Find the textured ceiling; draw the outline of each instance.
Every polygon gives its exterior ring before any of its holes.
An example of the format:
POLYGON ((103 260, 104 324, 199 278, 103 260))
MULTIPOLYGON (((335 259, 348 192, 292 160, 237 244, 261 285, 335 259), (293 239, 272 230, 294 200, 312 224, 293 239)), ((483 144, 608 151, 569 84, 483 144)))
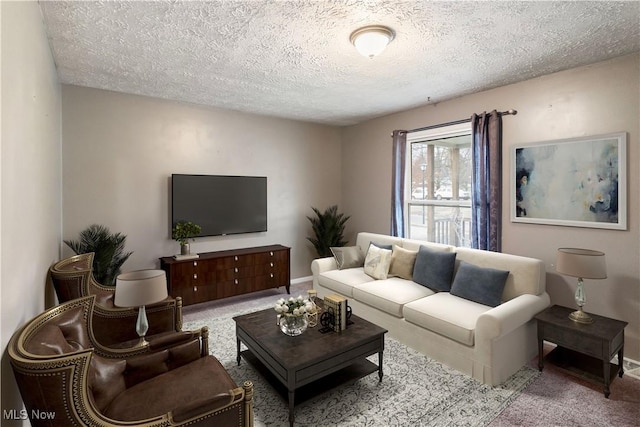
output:
POLYGON ((277 1, 240 0, 199 2, 185 1, 39 2, 60 79, 63 83, 176 100, 247 112, 336 125, 346 125, 422 105, 433 103, 634 52, 640 51, 640 2, 519 2, 443 2, 380 0, 311 0, 277 1), (380 56, 370 59, 360 56, 349 42, 351 31, 369 24, 389 25, 396 33, 395 39, 380 56))

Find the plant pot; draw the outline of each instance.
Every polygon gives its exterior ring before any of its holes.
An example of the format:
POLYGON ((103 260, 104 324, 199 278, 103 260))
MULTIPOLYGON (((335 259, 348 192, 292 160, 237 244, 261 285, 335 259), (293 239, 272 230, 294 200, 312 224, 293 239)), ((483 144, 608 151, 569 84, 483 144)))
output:
POLYGON ((188 243, 186 243, 181 245, 181 255, 190 255, 190 244, 188 243))
POLYGON ((308 325, 307 319, 305 315, 299 315, 295 316, 290 314, 285 314, 280 317, 279 324, 281 331, 285 334, 291 336, 297 336, 303 333, 307 329, 308 325))

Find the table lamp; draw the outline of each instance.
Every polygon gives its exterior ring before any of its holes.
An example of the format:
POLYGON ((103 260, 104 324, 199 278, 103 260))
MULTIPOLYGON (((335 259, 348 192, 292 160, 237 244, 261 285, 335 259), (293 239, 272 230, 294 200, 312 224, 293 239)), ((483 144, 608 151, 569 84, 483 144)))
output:
POLYGON ((603 252, 588 249, 570 248, 559 248, 557 254, 556 267, 556 271, 562 274, 572 276, 578 278, 577 286, 575 296, 575 300, 579 310, 572 312, 569 316, 570 319, 578 323, 588 324, 593 323, 593 318, 583 311, 583 306, 586 302, 586 294, 584 290, 583 283, 583 278, 596 279, 603 279, 607 277, 606 271, 605 256, 603 252))
POLYGON ((168 297, 165 271, 161 270, 138 270, 117 275, 114 303, 118 307, 139 307, 138 316, 136 324, 136 331, 140 337, 139 346, 149 345, 145 338, 149 326, 146 314, 145 305, 151 304, 162 301, 168 297))

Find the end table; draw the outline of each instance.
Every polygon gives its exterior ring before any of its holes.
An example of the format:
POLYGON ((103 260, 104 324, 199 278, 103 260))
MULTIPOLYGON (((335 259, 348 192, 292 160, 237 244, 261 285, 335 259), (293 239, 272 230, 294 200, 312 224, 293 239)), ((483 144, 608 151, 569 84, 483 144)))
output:
POLYGON ((619 377, 623 376, 624 327, 629 323, 589 313, 594 320, 593 324, 585 324, 577 323, 568 318, 569 314, 575 310, 562 306, 554 305, 535 316, 537 328, 539 356, 538 367, 541 372, 544 366, 543 349, 543 341, 548 341, 557 345, 556 349, 549 353, 548 358, 573 373, 585 379, 604 384, 604 395, 607 399, 610 394, 610 385, 617 371, 619 377), (610 360, 617 354, 618 358, 618 365, 610 364, 610 360))

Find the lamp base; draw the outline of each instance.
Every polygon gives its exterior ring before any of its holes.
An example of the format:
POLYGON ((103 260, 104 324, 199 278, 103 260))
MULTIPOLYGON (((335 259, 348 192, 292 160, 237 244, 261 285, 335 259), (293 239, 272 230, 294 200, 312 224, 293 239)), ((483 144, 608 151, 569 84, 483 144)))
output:
POLYGON ((580 307, 579 310, 573 312, 568 316, 572 321, 583 324, 590 324, 594 322, 593 318, 587 314, 582 310, 582 307, 580 307))
POLYGON ((144 347, 149 346, 149 342, 146 340, 144 336, 141 336, 136 346, 139 347, 144 347))

